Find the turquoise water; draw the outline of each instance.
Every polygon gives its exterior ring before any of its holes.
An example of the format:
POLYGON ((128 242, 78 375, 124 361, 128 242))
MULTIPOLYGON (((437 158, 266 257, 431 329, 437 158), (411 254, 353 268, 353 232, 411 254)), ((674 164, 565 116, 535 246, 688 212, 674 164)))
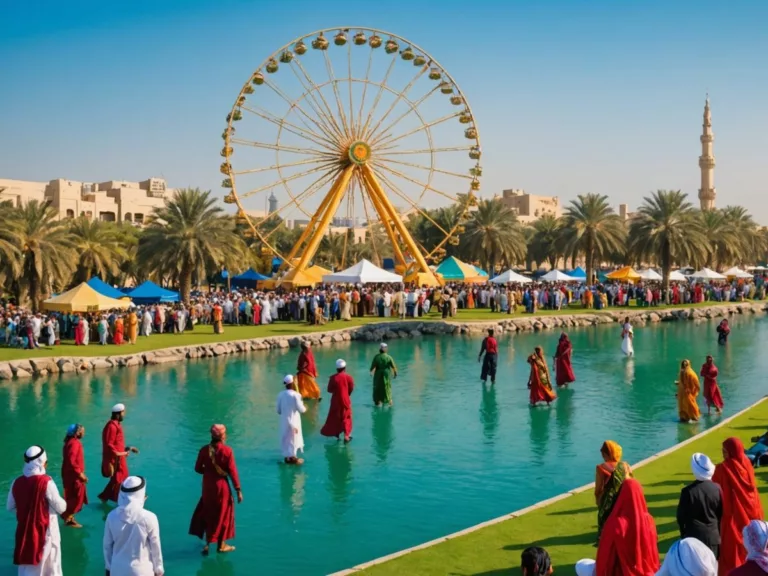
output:
MULTIPOLYGON (((311 405, 303 420, 307 464, 297 469, 281 465, 274 403, 283 375, 295 366, 296 352, 292 350, 153 367, 8 384, 0 388, 0 418, 5 457, 0 463, 0 493, 4 499, 13 478, 21 472, 21 454, 31 444, 40 443, 49 451, 49 469, 58 483, 62 441, 67 424, 77 420, 88 428, 84 442, 91 503, 78 517, 84 530, 63 530, 64 574, 103 575, 101 550, 104 510, 96 497, 106 482, 100 475, 100 432, 115 401, 127 406, 126 441, 141 448, 141 455, 129 458, 130 471, 148 477, 148 508, 159 515, 167 573, 180 575, 325 574, 468 527, 592 481, 600 444, 609 437, 623 444, 626 460, 637 461, 716 424, 718 417, 706 417, 697 425, 677 424, 674 382, 681 358, 689 358, 697 370, 708 353, 713 353, 720 369, 727 416, 765 395, 764 375, 768 365, 760 343, 768 338, 768 321, 736 317, 729 346, 716 346, 715 323, 667 323, 636 328, 634 361, 621 357, 618 325, 571 330, 577 382, 549 408, 528 408, 526 357, 537 344, 552 356, 558 331, 501 337, 498 382, 494 388, 482 388, 476 358, 481 340, 467 336, 393 341, 389 348, 401 371, 394 383, 394 408, 374 409, 368 367, 377 346, 357 343, 315 350, 323 388, 337 357, 345 358, 358 386, 353 396, 355 440, 347 446, 319 435, 329 401, 311 405), (226 556, 202 559, 198 540, 186 535, 189 519, 199 497, 200 477, 193 470, 197 450, 208 441, 208 428, 214 422, 226 423, 239 467, 245 499, 236 511, 238 551, 226 556)), ((14 521, 13 514, 0 514, 0 574, 11 569, 14 521)))

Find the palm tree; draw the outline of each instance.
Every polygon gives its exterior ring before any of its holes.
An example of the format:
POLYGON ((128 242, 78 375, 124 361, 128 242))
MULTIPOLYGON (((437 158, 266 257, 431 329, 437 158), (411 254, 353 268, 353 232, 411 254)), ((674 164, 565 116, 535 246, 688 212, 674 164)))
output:
POLYGON ((5 277, 14 277, 18 274, 19 266, 19 252, 16 241, 19 227, 18 214, 11 201, 0 202, 0 283, 5 284, 5 277))
POLYGON ((330 232, 321 239, 317 255, 317 259, 334 269, 339 269, 345 259, 346 252, 349 241, 346 234, 342 233, 336 233, 329 231, 330 232))
POLYGON ((97 276, 104 280, 118 276, 122 264, 128 257, 128 249, 121 241, 121 237, 115 224, 86 218, 82 216, 72 221, 70 229, 73 237, 74 246, 79 258, 76 265, 75 279, 80 282, 86 281, 93 276, 97 276))
MULTIPOLYGON (((761 232, 759 227, 748 212, 746 208, 739 206, 729 206, 723 207, 722 212, 725 218, 738 232, 738 236, 743 246, 741 258, 742 262, 747 258, 755 259, 764 253, 768 247, 765 241, 765 237, 761 232)), ((751 262, 750 263, 755 264, 758 262, 751 262)))
POLYGON ((530 260, 535 262, 539 265, 548 260, 551 267, 555 268, 559 257, 561 253, 559 249, 560 237, 560 229, 561 223, 559 219, 550 214, 546 214, 535 221, 534 221, 531 227, 533 232, 528 244, 528 252, 530 260))
POLYGON ((734 223, 726 218, 725 212, 718 210, 708 210, 700 213, 704 233, 709 240, 709 252, 706 263, 709 268, 721 268, 726 265, 740 260, 746 245, 734 223))
POLYGON ((596 264, 601 260, 623 250, 626 236, 626 229, 623 222, 608 204, 608 196, 590 193, 583 195, 579 195, 566 209, 562 219, 560 241, 566 257, 574 258, 583 254, 586 262, 586 271, 588 282, 592 281, 596 264))
POLYGON ((518 221, 515 212, 503 204, 499 198, 489 199, 478 202, 477 210, 472 213, 469 220, 466 224, 464 233, 461 237, 461 253, 466 259, 473 260, 478 259, 491 275, 495 270, 496 264, 502 262, 510 266, 526 259, 526 242, 522 227, 518 221))
POLYGON ((210 192, 195 188, 177 190, 164 206, 154 210, 139 240, 137 258, 139 265, 159 278, 167 277, 177 281, 183 301, 188 303, 193 278, 202 279, 207 278, 210 271, 217 270, 224 266, 228 269, 238 269, 246 258, 247 249, 242 239, 236 232, 234 218, 225 215, 210 192))
POLYGON ((16 233, 17 248, 22 258, 17 280, 28 289, 32 310, 36 312, 43 295, 47 294, 52 287, 62 288, 69 282, 75 259, 72 236, 66 221, 59 220, 59 211, 47 203, 31 200, 17 210, 18 227, 16 233))
POLYGON ((699 213, 687 199, 687 195, 678 190, 674 191, 660 190, 645 198, 630 226, 628 247, 630 253, 642 260, 659 263, 662 269, 664 299, 669 304, 669 276, 673 262, 686 264, 705 262, 709 252, 709 243, 699 213))

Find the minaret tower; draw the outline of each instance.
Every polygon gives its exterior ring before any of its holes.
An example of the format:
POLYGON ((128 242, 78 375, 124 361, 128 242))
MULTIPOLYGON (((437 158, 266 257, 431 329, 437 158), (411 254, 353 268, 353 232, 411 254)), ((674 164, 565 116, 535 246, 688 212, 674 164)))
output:
POLYGON ((701 172, 701 186, 699 190, 699 197, 701 210, 706 211, 715 209, 716 190, 714 186, 714 178, 715 158, 713 154, 713 147, 714 135, 712 131, 711 116, 709 99, 707 94, 703 117, 703 130, 700 139, 702 147, 702 153, 699 159, 699 165, 701 172))

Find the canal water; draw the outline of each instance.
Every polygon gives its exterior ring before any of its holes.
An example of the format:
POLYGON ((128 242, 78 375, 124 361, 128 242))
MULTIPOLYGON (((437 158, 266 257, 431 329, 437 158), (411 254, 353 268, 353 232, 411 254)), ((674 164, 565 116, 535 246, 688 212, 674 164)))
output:
MULTIPOLYGON (((559 332, 501 336, 498 382, 494 388, 481 386, 477 358, 481 339, 465 337, 428 337, 389 343, 401 374, 394 382, 394 408, 374 408, 368 367, 377 345, 347 344, 315 350, 323 389, 337 357, 344 357, 354 378, 354 441, 347 446, 319 435, 330 400, 311 405, 303 418, 306 464, 298 469, 281 464, 274 402, 284 375, 295 367, 296 351, 292 350, 160 366, 4 384, 0 389, 0 423, 4 450, 0 465, 0 492, 3 498, 21 469, 23 451, 31 444, 42 444, 49 453, 49 471, 60 485, 61 446, 67 425, 76 421, 87 427, 84 443, 91 504, 78 516, 83 530, 62 529, 64 574, 103 575, 102 544, 104 509, 96 497, 106 482, 100 475, 100 433, 114 403, 126 403, 125 440, 142 451, 128 460, 131 472, 147 476, 147 508, 159 515, 167 574, 199 575, 322 575, 444 535, 529 505, 591 481, 602 441, 613 438, 624 446, 625 459, 633 463, 717 424, 716 415, 690 426, 677 423, 674 382, 681 359, 689 358, 697 372, 706 354, 712 353, 719 367, 727 415, 745 407, 766 393, 765 377, 768 361, 761 344, 768 339, 768 321, 736 317, 728 346, 716 346, 715 321, 663 323, 635 329, 635 359, 621 357, 619 325, 571 330, 577 381, 550 407, 529 408, 527 402, 528 354, 539 344, 552 356, 559 332), (226 423, 241 477, 245 501, 236 508, 237 550, 229 555, 201 557, 199 541, 187 534, 189 520, 200 494, 201 479, 193 470, 197 450, 208 441, 208 427, 215 422, 226 423)), ((0 514, 0 574, 10 573, 15 516, 0 514)))

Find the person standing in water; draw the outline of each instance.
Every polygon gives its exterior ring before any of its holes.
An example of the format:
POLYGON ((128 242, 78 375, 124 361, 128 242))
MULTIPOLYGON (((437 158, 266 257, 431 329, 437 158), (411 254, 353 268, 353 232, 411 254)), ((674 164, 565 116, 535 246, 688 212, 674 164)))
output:
POLYGON ((628 316, 626 316, 624 322, 622 332, 622 351, 625 355, 630 357, 634 356, 633 339, 633 329, 628 316))
POLYGON ((554 357, 555 367, 556 383, 558 387, 565 386, 575 381, 575 376, 572 367, 571 361, 572 349, 572 345, 567 334, 562 331, 558 344, 556 353, 554 357))
POLYGON ((716 329, 718 334, 718 344, 723 345, 727 344, 728 337, 730 333, 730 329, 729 324, 727 319, 723 319, 717 327, 716 329))
POLYGON ((81 440, 85 433, 85 428, 79 424, 73 424, 68 427, 64 443, 62 465, 61 469, 64 498, 67 504, 67 508, 62 516, 66 526, 77 528, 82 527, 75 519, 75 514, 81 510, 84 504, 88 503, 86 488, 88 480, 85 474, 84 455, 81 440))
POLYGON ((381 343, 379 352, 373 359, 370 369, 371 374, 374 378, 373 385, 373 400, 376 406, 380 406, 385 403, 392 406, 391 380, 397 377, 397 368, 392 357, 387 352, 388 345, 385 343, 381 343))
POLYGON ((495 384, 498 360, 498 343, 494 336, 494 329, 488 329, 488 336, 483 339, 480 352, 478 358, 478 362, 482 361, 481 380, 485 383, 490 375, 491 385, 495 384))
POLYGON ((314 356, 309 342, 304 340, 301 344, 301 351, 298 358, 297 367, 297 378, 296 376, 298 391, 304 399, 314 399, 321 400, 321 392, 316 380, 318 374, 314 356))
POLYGON ((719 415, 724 405, 721 392, 717 383, 718 369, 714 363, 712 355, 708 355, 705 362, 702 366, 700 374, 704 379, 704 396, 708 410, 709 415, 713 405, 719 415))
POLYGON ((298 465, 303 464, 304 460, 298 457, 298 452, 304 450, 304 443, 302 429, 301 414, 307 411, 300 394, 295 389, 293 375, 285 375, 284 381, 285 389, 277 396, 276 410, 280 418, 280 433, 282 452, 286 464, 298 465))
POLYGON ((337 373, 330 377, 327 390, 331 395, 331 402, 325 425, 321 428, 321 435, 339 438, 340 434, 344 434, 344 442, 347 443, 352 440, 352 409, 350 396, 354 389, 354 380, 346 371, 346 362, 342 359, 337 359, 336 364, 337 373))

